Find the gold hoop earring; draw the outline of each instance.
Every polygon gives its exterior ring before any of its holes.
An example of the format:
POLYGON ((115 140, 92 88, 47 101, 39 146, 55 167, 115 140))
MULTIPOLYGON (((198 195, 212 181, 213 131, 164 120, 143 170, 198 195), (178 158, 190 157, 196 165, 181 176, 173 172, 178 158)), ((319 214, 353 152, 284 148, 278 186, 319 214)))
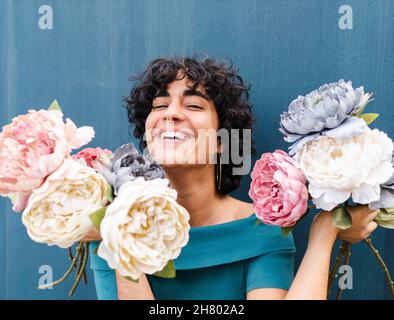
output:
POLYGON ((221 157, 219 152, 218 155, 218 163, 216 169, 216 180, 218 188, 218 190, 221 190, 221 184, 222 174, 221 157))

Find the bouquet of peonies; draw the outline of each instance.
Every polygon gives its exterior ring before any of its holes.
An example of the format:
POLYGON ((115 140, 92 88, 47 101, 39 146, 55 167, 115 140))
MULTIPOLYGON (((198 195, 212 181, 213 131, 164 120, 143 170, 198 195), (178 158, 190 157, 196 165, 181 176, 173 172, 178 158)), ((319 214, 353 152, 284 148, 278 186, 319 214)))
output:
POLYGON ((162 170, 157 163, 142 155, 130 144, 122 147, 114 154, 109 150, 87 148, 75 155, 71 155, 72 150, 80 148, 90 142, 94 136, 94 130, 90 127, 77 128, 70 119, 63 120, 63 114, 56 100, 47 110, 30 110, 28 114, 19 116, 13 119, 11 124, 4 126, 0 134, 0 195, 9 197, 12 201, 14 211, 23 211, 22 220, 31 239, 37 242, 68 248, 71 264, 63 277, 53 283, 41 286, 40 289, 50 288, 62 282, 76 269, 75 281, 69 294, 71 297, 82 277, 86 283, 85 269, 88 257, 88 243, 81 241, 92 228, 101 226, 101 232, 103 241, 99 248, 99 255, 106 259, 111 267, 119 270, 121 274, 136 281, 141 273, 156 274, 163 277, 175 277, 175 271, 172 261, 180 254, 180 250, 188 242, 189 218, 187 211, 176 202, 177 192, 170 188, 162 170), (70 247, 79 241, 75 256, 70 247))
MULTIPOLYGON (((270 153, 266 153, 257 161, 252 173, 252 181, 249 194, 253 201, 256 214, 265 224, 280 225, 285 236, 307 212, 312 207, 333 212, 332 216, 334 225, 343 230, 352 227, 351 217, 346 208, 349 202, 366 205, 372 210, 380 210, 375 222, 384 227, 394 229, 394 150, 393 141, 382 131, 368 127, 377 118, 379 114, 363 113, 372 95, 364 92, 363 86, 353 90, 351 82, 340 81, 336 83, 326 84, 304 96, 300 96, 291 103, 288 110, 281 115, 280 130, 286 141, 293 144, 289 147, 290 155, 280 150, 270 153), (310 199, 314 205, 307 206, 310 199)), ((350 255, 350 244, 343 241, 330 278, 330 282, 338 270, 340 261, 344 256, 348 263, 350 255)), ((389 286, 394 298, 394 286, 387 268, 377 251, 372 245, 370 238, 365 241, 384 269, 389 286)))
POLYGON ((56 99, 47 110, 29 110, 27 114, 19 116, 13 119, 11 124, 4 126, 0 134, 0 195, 9 197, 13 203, 13 210, 17 212, 23 211, 22 220, 31 239, 37 242, 49 245, 56 245, 62 248, 68 248, 72 262, 70 267, 61 279, 53 283, 40 287, 45 289, 64 281, 75 267, 77 270, 75 282, 70 292, 71 297, 82 276, 86 282, 85 267, 88 256, 88 248, 87 243, 79 243, 76 254, 73 258, 71 247, 85 236, 93 226, 90 218, 90 214, 105 206, 108 201, 106 195, 110 186, 102 175, 83 164, 72 159, 71 151, 79 148, 90 142, 95 134, 92 127, 85 127, 77 128, 70 119, 63 120, 63 114, 56 99))
POLYGON ((122 146, 116 151, 111 159, 106 156, 100 156, 91 162, 91 166, 105 177, 114 190, 114 196, 109 205, 93 214, 91 218, 101 235, 102 239, 97 251, 98 256, 106 260, 110 267, 117 270, 120 275, 132 281, 137 282, 143 273, 168 278, 175 277, 175 270, 173 260, 179 256, 182 247, 186 245, 189 239, 189 213, 176 202, 177 192, 169 186, 169 182, 160 166, 149 157, 139 154, 137 149, 131 143, 122 146))

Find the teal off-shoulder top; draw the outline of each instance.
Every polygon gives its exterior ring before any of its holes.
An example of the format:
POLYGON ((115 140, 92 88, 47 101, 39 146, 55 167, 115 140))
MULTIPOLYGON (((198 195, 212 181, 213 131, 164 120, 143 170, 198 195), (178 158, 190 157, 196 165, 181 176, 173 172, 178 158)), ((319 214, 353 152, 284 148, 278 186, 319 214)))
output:
MULTIPOLYGON (((281 233, 280 227, 270 226, 261 223, 255 224, 258 220, 254 214, 246 218, 216 225, 190 228, 190 242, 183 248, 179 257, 174 260, 176 271, 176 278, 168 279, 147 275, 155 299, 178 300, 186 299, 193 300, 201 299, 236 300, 245 300, 249 291, 259 288, 278 288, 287 290, 293 281, 295 245, 291 233, 285 239, 281 233)), ((97 295, 100 300, 113 300, 117 298, 115 271, 109 268, 106 261, 93 253, 94 249, 98 246, 99 242, 91 242, 90 247, 90 265, 93 270, 97 295)))

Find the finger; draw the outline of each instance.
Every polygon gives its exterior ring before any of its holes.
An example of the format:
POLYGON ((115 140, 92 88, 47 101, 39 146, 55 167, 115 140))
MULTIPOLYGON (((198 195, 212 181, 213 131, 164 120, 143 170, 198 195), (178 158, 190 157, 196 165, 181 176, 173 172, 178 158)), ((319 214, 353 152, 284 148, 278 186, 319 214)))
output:
POLYGON ((372 221, 368 223, 366 230, 369 235, 378 227, 378 224, 376 222, 372 221))
POLYGON ((356 243, 360 240, 350 236, 345 236, 340 234, 338 237, 340 240, 349 242, 354 244, 355 243, 356 243))
POLYGON ((380 210, 378 210, 370 212, 367 216, 367 221, 370 222, 374 220, 380 212, 380 210))
POLYGON ((363 240, 368 239, 371 237, 371 234, 367 234, 364 238, 363 240))

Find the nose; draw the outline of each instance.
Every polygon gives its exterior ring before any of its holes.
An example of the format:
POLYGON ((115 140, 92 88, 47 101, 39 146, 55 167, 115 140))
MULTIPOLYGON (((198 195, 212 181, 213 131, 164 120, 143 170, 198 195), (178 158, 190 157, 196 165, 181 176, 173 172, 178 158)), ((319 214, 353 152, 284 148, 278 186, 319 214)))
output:
POLYGON ((180 102, 181 101, 172 101, 168 106, 164 114, 164 119, 167 121, 172 121, 177 120, 181 121, 185 119, 184 115, 182 111, 182 106, 180 102))

